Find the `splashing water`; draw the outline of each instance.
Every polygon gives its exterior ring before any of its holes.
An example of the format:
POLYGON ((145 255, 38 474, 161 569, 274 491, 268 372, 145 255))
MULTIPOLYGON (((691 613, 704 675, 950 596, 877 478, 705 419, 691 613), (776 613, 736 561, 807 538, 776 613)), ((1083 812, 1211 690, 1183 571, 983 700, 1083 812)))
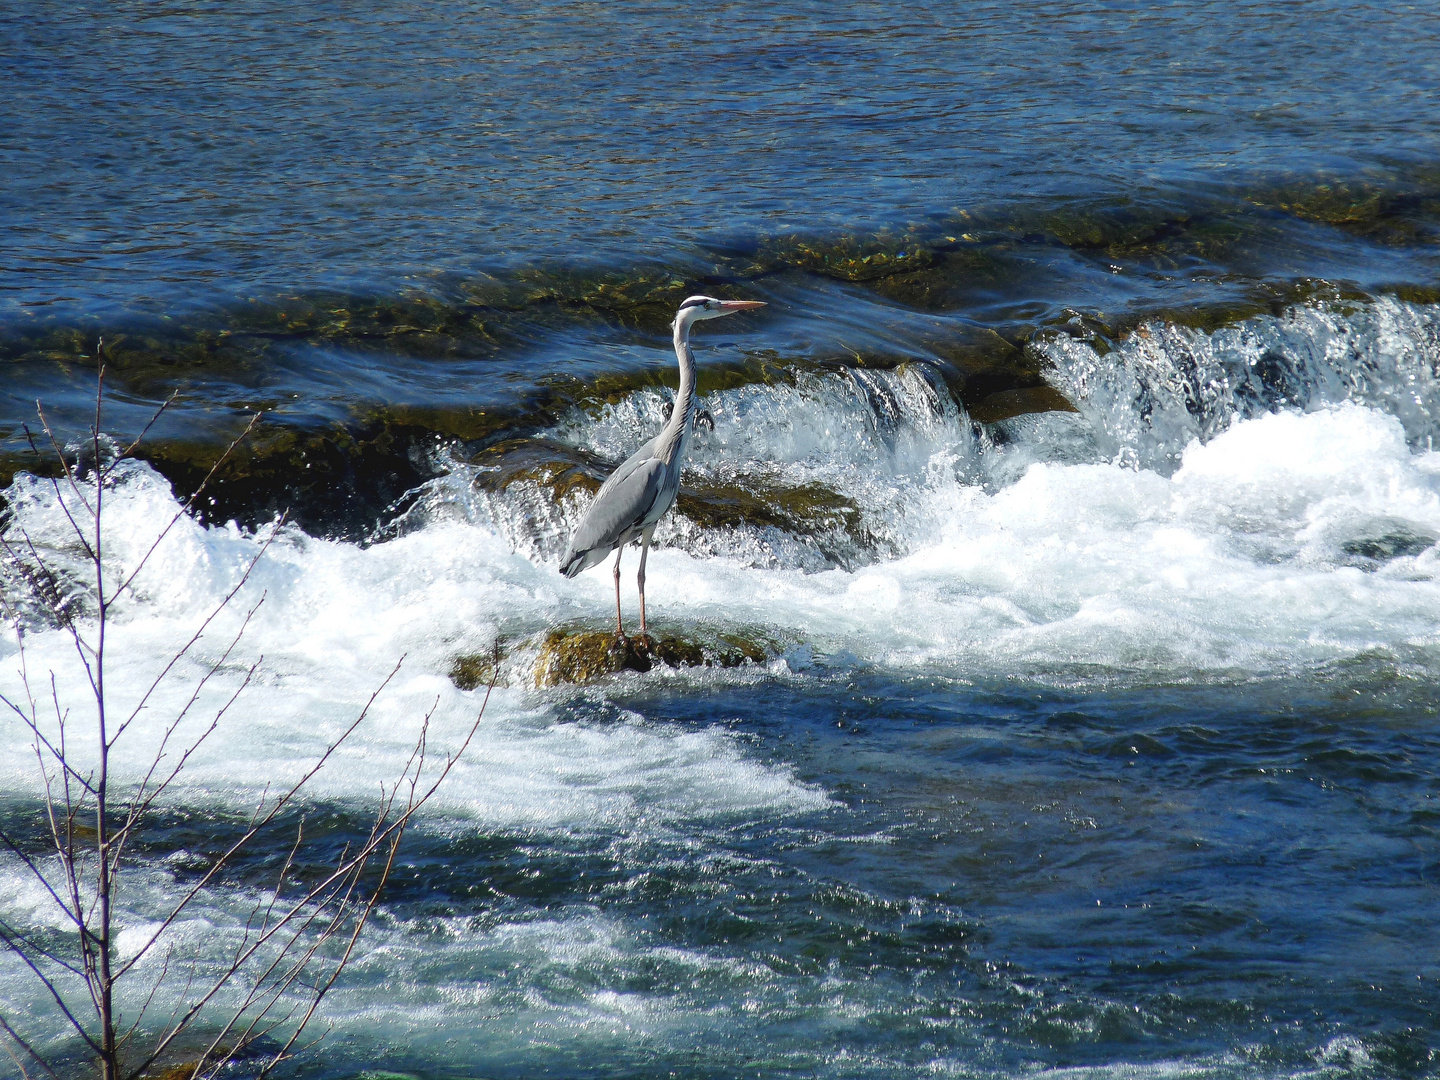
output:
MULTIPOLYGON (((1091 972, 1114 903, 1135 945, 1119 959, 1210 937, 1232 950, 1252 917, 1295 934, 1321 931, 1270 893, 1312 870, 1241 880, 1205 852, 1248 814, 1276 815, 1268 784, 1290 784, 1281 800, 1319 798, 1287 779, 1297 753, 1343 789, 1351 768, 1377 771, 1365 794, 1403 817, 1424 801, 1405 761, 1440 761, 1440 750, 1404 718, 1440 684, 1440 453, 1432 450, 1437 380, 1436 309, 1386 300, 1354 311, 1308 306, 1208 334, 1152 323, 1108 354, 1058 335, 1038 345, 1078 410, 974 425, 927 367, 810 373, 707 395, 715 430, 697 433, 687 486, 830 493, 858 515, 827 533, 671 519, 650 562, 651 609, 668 625, 760 628, 787 644, 770 666, 651 674, 539 694, 512 667, 472 750, 425 821, 351 979, 326 1005, 341 1062, 384 1052, 428 1068, 473 1058, 500 1072, 536 1060, 624 1061, 638 1071, 700 1057, 720 1072, 752 1062, 757 1038, 785 1067, 833 1075, 888 1075, 920 1069, 1004 1075, 1036 1059, 1116 1072, 1150 1038, 1182 1054, 1133 1066, 1158 1075, 1255 1075, 1240 1053, 1256 1029, 1215 1002, 1241 999, 1295 1017, 1313 1000, 1298 982, 1275 998, 1227 969, 1224 952, 1192 961, 1200 990, 1091 972), (1290 704, 1316 683, 1333 688, 1345 758, 1321 758, 1290 704), (1208 895, 1228 913, 1202 934, 1186 908, 1208 895), (1078 941, 1073 962, 1045 950, 1050 918, 1078 941), (1206 826, 1212 782, 1243 816, 1206 826), (1388 719, 1368 726, 1342 710, 1359 695, 1388 719), (1217 1010, 1203 1038, 1180 1034, 1200 1007, 1217 1010), (1088 859, 1156 868, 1094 877, 1088 859)), ((354 715, 400 654, 409 658, 357 741, 323 774, 313 799, 337 813, 367 804, 429 709, 437 750, 462 733, 478 701, 445 678, 451 659, 504 640, 517 649, 555 623, 607 619, 611 580, 603 568, 569 582, 554 573, 555 552, 587 496, 554 503, 544 485, 477 488, 478 468, 459 461, 419 493, 394 537, 362 545, 315 538, 292 526, 251 531, 181 519, 115 618, 116 700, 131 701, 267 542, 250 580, 196 655, 202 665, 263 597, 240 648, 211 691, 224 696, 263 655, 262 676, 174 793, 186 811, 220 823, 301 767, 354 715)), ((555 444, 617 460, 663 420, 665 394, 645 389, 592 413, 573 411, 542 435, 555 444)), ((117 567, 133 563, 178 506, 164 479, 134 462, 120 471, 105 524, 117 567)), ((1410 1045, 1298 1019, 1267 1075, 1368 1068, 1410 1045)), ((184 879, 190 855, 177 825, 123 903, 124 931, 138 934, 184 879)), ((49 483, 21 475, 7 493, 11 523, 63 558, 64 519, 49 483)), ((174 941, 216 961, 252 886, 240 880, 219 889, 174 941)), ((31 670, 56 670, 66 696, 82 685, 62 633, 37 619, 25 638, 31 670)), ((5 727, 0 783, 13 806, 31 806, 39 791, 21 731, 5 727)), ((1375 838, 1339 803, 1309 804, 1291 829, 1331 829, 1361 850, 1375 838)), ((171 699, 159 701, 116 757, 119 782, 134 782, 171 699)), ((0 905, 10 921, 44 923, 10 867, 0 905)), ((1386 947, 1344 969, 1390 982, 1405 966, 1386 947)), ((15 963, 0 963, 4 999, 44 1010, 15 963)), ((1375 932, 1403 939, 1434 905, 1416 898, 1375 932)), ((1283 869, 1299 856, 1264 829, 1245 842, 1283 869)), ((14 692, 16 637, 6 631, 0 685, 14 692)), ((1329 919, 1348 894, 1327 893, 1312 918, 1329 919)))

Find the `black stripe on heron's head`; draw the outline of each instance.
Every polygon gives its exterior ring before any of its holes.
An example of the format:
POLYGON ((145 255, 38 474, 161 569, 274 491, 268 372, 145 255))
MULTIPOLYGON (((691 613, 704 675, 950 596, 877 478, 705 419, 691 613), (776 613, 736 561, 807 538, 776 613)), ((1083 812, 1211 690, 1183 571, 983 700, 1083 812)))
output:
POLYGON ((702 306, 707 302, 707 298, 703 297, 692 297, 687 299, 679 306, 679 310, 685 310, 692 307, 702 306))

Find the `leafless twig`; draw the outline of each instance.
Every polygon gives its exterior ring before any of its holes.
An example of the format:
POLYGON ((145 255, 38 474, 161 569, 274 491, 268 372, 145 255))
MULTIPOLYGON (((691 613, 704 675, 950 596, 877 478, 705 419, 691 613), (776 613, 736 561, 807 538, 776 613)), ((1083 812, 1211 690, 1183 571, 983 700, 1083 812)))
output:
MULTIPOLYGON (((205 477, 128 566, 112 566, 106 544, 106 495, 122 481, 117 472, 177 397, 173 394, 157 408, 138 436, 109 459, 103 426, 104 364, 98 366, 95 415, 86 440, 93 469, 63 443, 39 402, 36 411, 59 468, 49 487, 84 563, 83 584, 93 598, 93 612, 79 602, 61 572, 62 562, 31 535, 13 512, 0 521, 0 558, 70 640, 85 674, 89 720, 75 721, 52 670, 47 695, 36 695, 28 660, 22 610, 0 594, 0 609, 16 631, 20 693, 0 697, 3 710, 20 721, 31 740, 43 800, 44 856, 34 853, 35 840, 0 829, 0 847, 12 854, 72 932, 52 940, 0 919, 0 945, 20 957, 74 1035, 94 1056, 104 1080, 135 1080, 179 1047, 181 1038, 205 1032, 203 1053, 183 1063, 193 1078, 211 1078, 255 1040, 275 1036, 280 1046, 267 1052, 261 1076, 296 1053, 323 1000, 348 966, 384 888, 407 826, 439 788, 476 735, 490 692, 460 746, 433 770, 427 768, 428 733, 434 707, 423 717, 415 745, 389 785, 382 785, 368 832, 318 877, 302 884, 296 872, 307 840, 303 814, 275 882, 254 905, 232 950, 216 971, 198 979, 199 961, 192 959, 182 986, 168 986, 173 949, 167 948, 136 1015, 122 1028, 114 997, 182 916, 304 797, 309 784, 363 724, 405 660, 397 661, 356 716, 290 784, 273 794, 268 784, 241 831, 176 898, 128 957, 117 956, 114 902, 119 885, 133 865, 128 851, 165 796, 250 685, 261 661, 253 662, 221 701, 194 718, 210 685, 228 667, 264 597, 252 604, 215 658, 209 659, 146 750, 150 763, 138 781, 117 789, 110 761, 118 742, 142 737, 135 723, 211 632, 215 621, 241 593, 285 524, 282 515, 259 543, 234 584, 162 667, 117 725, 109 718, 107 635, 112 609, 258 423, 258 413, 218 457, 205 477), (145 1017, 161 993, 174 997, 168 1018, 158 1029, 145 1026, 145 1017), (215 1014, 222 991, 239 988, 238 1000, 215 1014)), ((0 1046, 27 1080, 27 1060, 58 1080, 57 1067, 6 1017, 0 1014, 0 1046)))

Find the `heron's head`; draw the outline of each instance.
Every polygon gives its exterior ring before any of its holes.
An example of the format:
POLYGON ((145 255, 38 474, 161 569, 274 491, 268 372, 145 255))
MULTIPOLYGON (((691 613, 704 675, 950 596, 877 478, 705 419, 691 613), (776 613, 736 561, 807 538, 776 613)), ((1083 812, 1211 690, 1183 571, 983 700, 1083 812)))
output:
POLYGON ((687 323, 716 318, 742 311, 755 309, 766 306, 763 302, 740 300, 723 300, 701 295, 695 295, 684 300, 679 307, 676 318, 677 324, 683 320, 687 323))

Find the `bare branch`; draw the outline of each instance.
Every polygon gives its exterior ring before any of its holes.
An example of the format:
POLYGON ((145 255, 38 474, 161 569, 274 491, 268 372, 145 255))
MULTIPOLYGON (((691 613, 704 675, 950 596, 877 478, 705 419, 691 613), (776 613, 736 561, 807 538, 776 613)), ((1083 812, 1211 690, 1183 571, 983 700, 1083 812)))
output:
MULTIPOLYGON (((64 514, 88 559, 94 560, 95 554, 89 539, 76 521, 60 489, 58 479, 51 477, 51 484, 55 492, 57 503, 64 514)), ((84 502, 83 496, 78 496, 84 502)))
MULTIPOLYGON (((43 404, 37 400, 36 405, 37 413, 53 449, 63 468, 65 476, 72 490, 90 515, 95 516, 96 512, 85 498, 79 487, 78 482, 51 426, 44 412, 43 404)), ((77 533, 81 534, 82 543, 85 538, 77 528, 77 533)), ((99 395, 97 390, 97 401, 99 395)))
MULTIPOLYGON (((263 659, 258 659, 248 670, 241 684, 216 714, 207 728, 183 753, 179 762, 164 781, 147 795, 146 790, 159 767, 170 739, 188 714, 206 685, 225 663, 243 635, 260 603, 258 602, 246 616, 241 626, 221 656, 211 666, 195 687, 190 698, 163 734, 151 765, 137 790, 125 827, 129 829, 140 816, 147 811, 154 799, 175 777, 188 759, 216 729, 224 714, 249 684, 263 659)), ((143 700, 121 728, 133 721, 143 705, 143 700)), ((194 642, 193 637, 186 649, 194 642)))
MULTIPOLYGON (((28 1072, 18 1057, 7 1043, 0 1043, 0 1048, 3 1048, 6 1054, 17 1068, 22 1080, 30 1080, 28 1072)), ((4 1024, 3 1018, 0 1018, 0 1024, 4 1024)), ((8 1025, 5 1025, 7 1031, 9 1031, 8 1025)))
POLYGON ((271 918, 282 891, 284 883, 293 865, 303 839, 304 819, 303 814, 297 826, 295 843, 290 849, 277 877, 276 884, 266 908, 265 915, 261 925, 262 930, 269 928, 271 918))
POLYGON ((14 549, 4 534, 0 534, 0 545, 24 581, 63 625, 69 630, 73 624, 67 598, 62 595, 59 581, 25 529, 18 528, 33 561, 34 567, 14 549))
MULTIPOLYGON (((67 603, 60 594, 57 581, 26 530, 22 529, 21 534, 44 579, 44 586, 39 589, 41 597, 49 605, 70 635, 80 660, 86 672, 92 693, 100 700, 96 674, 91 665, 90 657, 98 657, 98 651, 85 640, 69 613, 67 603)), ((95 568, 97 591, 102 597, 100 626, 103 639, 105 606, 103 600, 101 565, 97 558, 92 564, 95 568)), ((28 583, 35 580, 28 567, 22 560, 17 563, 28 583)), ((10 550, 8 544, 1 540, 8 554, 10 550)))
MULTIPOLYGON (((494 687, 493 679, 471 727, 454 751, 432 767, 428 742, 435 705, 425 714, 413 749, 392 785, 382 783, 371 826, 314 879, 296 880, 306 834, 303 817, 271 891, 257 898, 236 944, 212 979, 192 958, 180 997, 155 1038, 144 1036, 149 1053, 133 1049, 162 985, 167 986, 175 950, 169 946, 140 1008, 117 1041, 116 984, 154 952, 185 912, 262 832, 272 827, 359 728, 405 662, 403 656, 370 696, 360 713, 276 796, 267 784, 242 831, 179 896, 137 950, 121 962, 115 957, 111 905, 129 843, 160 797, 172 787, 256 676, 258 660, 208 720, 180 730, 239 646, 264 596, 245 616, 217 659, 207 660, 179 711, 166 719, 151 762, 115 827, 108 800, 110 752, 247 584, 286 522, 283 514, 259 543, 235 584, 164 664, 127 716, 107 731, 106 648, 109 609, 134 584, 175 526, 189 512, 262 418, 255 413, 133 564, 112 574, 119 585, 108 594, 102 513, 117 467, 135 451, 176 398, 175 392, 158 406, 135 440, 108 460, 103 424, 105 366, 100 363, 89 450, 68 457, 40 404, 36 410, 64 474, 50 480, 58 506, 88 561, 99 613, 88 621, 61 554, 43 550, 12 515, 0 533, 0 550, 71 638, 95 701, 99 758, 92 772, 81 772, 81 758, 72 753, 55 673, 50 676, 54 724, 42 719, 25 664, 24 627, 16 607, 0 596, 0 606, 16 627, 24 697, 0 697, 0 703, 26 725, 43 782, 46 820, 59 871, 0 829, 0 846, 13 851, 78 931, 77 958, 60 954, 42 938, 0 922, 0 940, 29 967, 86 1045, 100 1057, 106 1080, 120 1080, 120 1050, 132 1048, 132 1080, 160 1059, 230 985, 243 984, 241 1000, 193 1067, 193 1079, 218 1073, 245 1046, 277 1032, 283 1040, 261 1070, 262 1077, 304 1045, 325 999, 353 959, 358 943, 383 894, 407 828, 444 782, 474 739, 494 687), (85 985, 95 1011, 87 1027, 65 1000, 72 977, 85 985), (76 817, 94 812, 94 845, 76 817), (85 476, 84 452, 94 454, 94 476, 85 476)), ((56 1079, 49 1066, 0 1018, 4 1033, 56 1079)), ((3 1048, 27 1080, 24 1061, 6 1044, 3 1048)))
POLYGON ((179 776, 191 756, 217 728, 224 715, 249 685, 261 661, 257 661, 247 673, 241 684, 221 708, 201 736, 181 754, 180 758, 168 775, 140 802, 132 806, 129 819, 116 834, 119 838, 116 854, 117 861, 133 829, 143 815, 148 812, 155 799, 179 776))
POLYGON ((112 602, 128 589, 169 532, 190 510, 216 474, 237 447, 250 436, 263 414, 255 413, 245 428, 227 447, 217 459, 201 483, 179 508, 157 536, 154 541, 111 597, 112 602))
POLYGON ((65 971, 80 978, 84 978, 84 973, 46 947, 35 941, 32 936, 21 931, 5 920, 0 920, 0 938, 7 947, 16 952, 21 952, 27 949, 65 971))
POLYGON ((123 975, 201 892, 234 855, 245 846, 289 804, 306 784, 320 771, 338 749, 354 732, 367 717, 376 699, 398 672, 404 658, 403 656, 373 693, 358 716, 323 752, 310 768, 282 795, 272 804, 271 808, 220 856, 205 873, 185 894, 138 953, 123 965, 116 977, 123 975))
MULTIPOLYGON (((16 1031, 4 1018, 0 1015, 0 1028, 51 1077, 55 1080, 60 1080, 59 1076, 46 1060, 23 1038, 16 1031)), ((28 1080, 28 1074, 21 1063, 7 1047, 6 1052, 15 1063, 24 1077, 28 1080)))
POLYGON ((378 884, 369 897, 360 916, 357 920, 342 955, 333 968, 329 977, 313 996, 305 1014, 286 1042, 275 1054, 269 1064, 262 1068, 257 1077, 263 1078, 286 1057, 291 1048, 303 1032, 324 998, 348 964, 360 934, 379 899, 384 886, 389 877, 403 832, 403 828, 394 834, 378 884))
POLYGON ((161 964, 161 970, 152 983, 149 993, 139 1009, 134 1021, 124 1035, 117 1040, 117 1048, 123 1048, 136 1033, 158 990, 164 981, 168 973, 170 960, 173 954, 173 949, 167 949, 161 964))
POLYGON ((76 1032, 96 1053, 100 1053, 100 1047, 73 1014, 52 980, 45 974, 25 951, 14 944, 4 929, 0 927, 0 937, 32 972, 55 1002, 66 1020, 76 1032))
POLYGON ((20 859, 33 876, 44 888, 67 918, 79 927, 84 925, 76 914, 58 894, 48 879, 27 853, 20 849, 6 831, 0 830, 0 842, 20 859))
MULTIPOLYGON (((255 567, 268 549, 274 537, 273 532, 251 560, 235 585, 206 617, 191 637, 169 660, 158 676, 154 679, 130 714, 117 728, 114 739, 118 739, 141 712, 155 691, 174 667, 200 639, 213 620, 219 616, 248 581, 255 567)), ((235 636, 221 660, 216 663, 206 675, 206 680, 218 670, 240 639, 253 616, 264 600, 263 596, 247 614, 240 630, 235 636)))
POLYGON ((90 794, 94 795, 94 790, 88 783, 87 779, 69 764, 68 759, 52 743, 39 728, 37 724, 12 701, 6 696, 0 693, 0 702, 13 711, 31 732, 33 737, 53 756, 64 771, 84 787, 90 794))
POLYGON ((131 444, 118 454, 102 475, 107 477, 120 462, 130 457, 162 415, 179 397, 179 390, 175 389, 171 394, 155 411, 131 444))
MULTIPOLYGON (((257 951, 282 930, 293 926, 294 930, 275 958, 252 984, 253 989, 214 1042, 216 1047, 257 999, 257 995, 291 949, 334 899, 340 898, 340 904, 327 926, 271 988, 259 996, 270 996, 270 1001, 253 1020, 240 1041, 255 1037, 254 1026, 265 1019, 274 1003, 306 968, 320 946, 334 934, 349 907, 353 891, 374 853, 382 847, 389 847, 381 885, 390 872, 401 835, 415 813, 433 796, 478 731, 494 684, 493 679, 481 707, 461 746, 447 758, 444 767, 431 785, 416 796, 414 784, 405 812, 393 822, 384 824, 391 801, 383 802, 381 812, 368 840, 352 855, 343 858, 335 870, 293 902, 275 923, 258 935, 224 973, 163 1039, 137 1075, 175 1039, 210 1000, 257 951)), ((359 933, 378 899, 380 885, 365 904, 360 920, 336 968, 317 992, 326 994, 351 956, 359 933)), ((319 1002, 312 1002, 295 1037, 313 1016, 319 1002)), ((294 1043, 293 1036, 265 1071, 274 1067, 294 1043)), ((424 760, 412 752, 411 761, 417 763, 417 776, 424 760)), ((423 728, 419 741, 422 748, 426 736, 423 728)))

